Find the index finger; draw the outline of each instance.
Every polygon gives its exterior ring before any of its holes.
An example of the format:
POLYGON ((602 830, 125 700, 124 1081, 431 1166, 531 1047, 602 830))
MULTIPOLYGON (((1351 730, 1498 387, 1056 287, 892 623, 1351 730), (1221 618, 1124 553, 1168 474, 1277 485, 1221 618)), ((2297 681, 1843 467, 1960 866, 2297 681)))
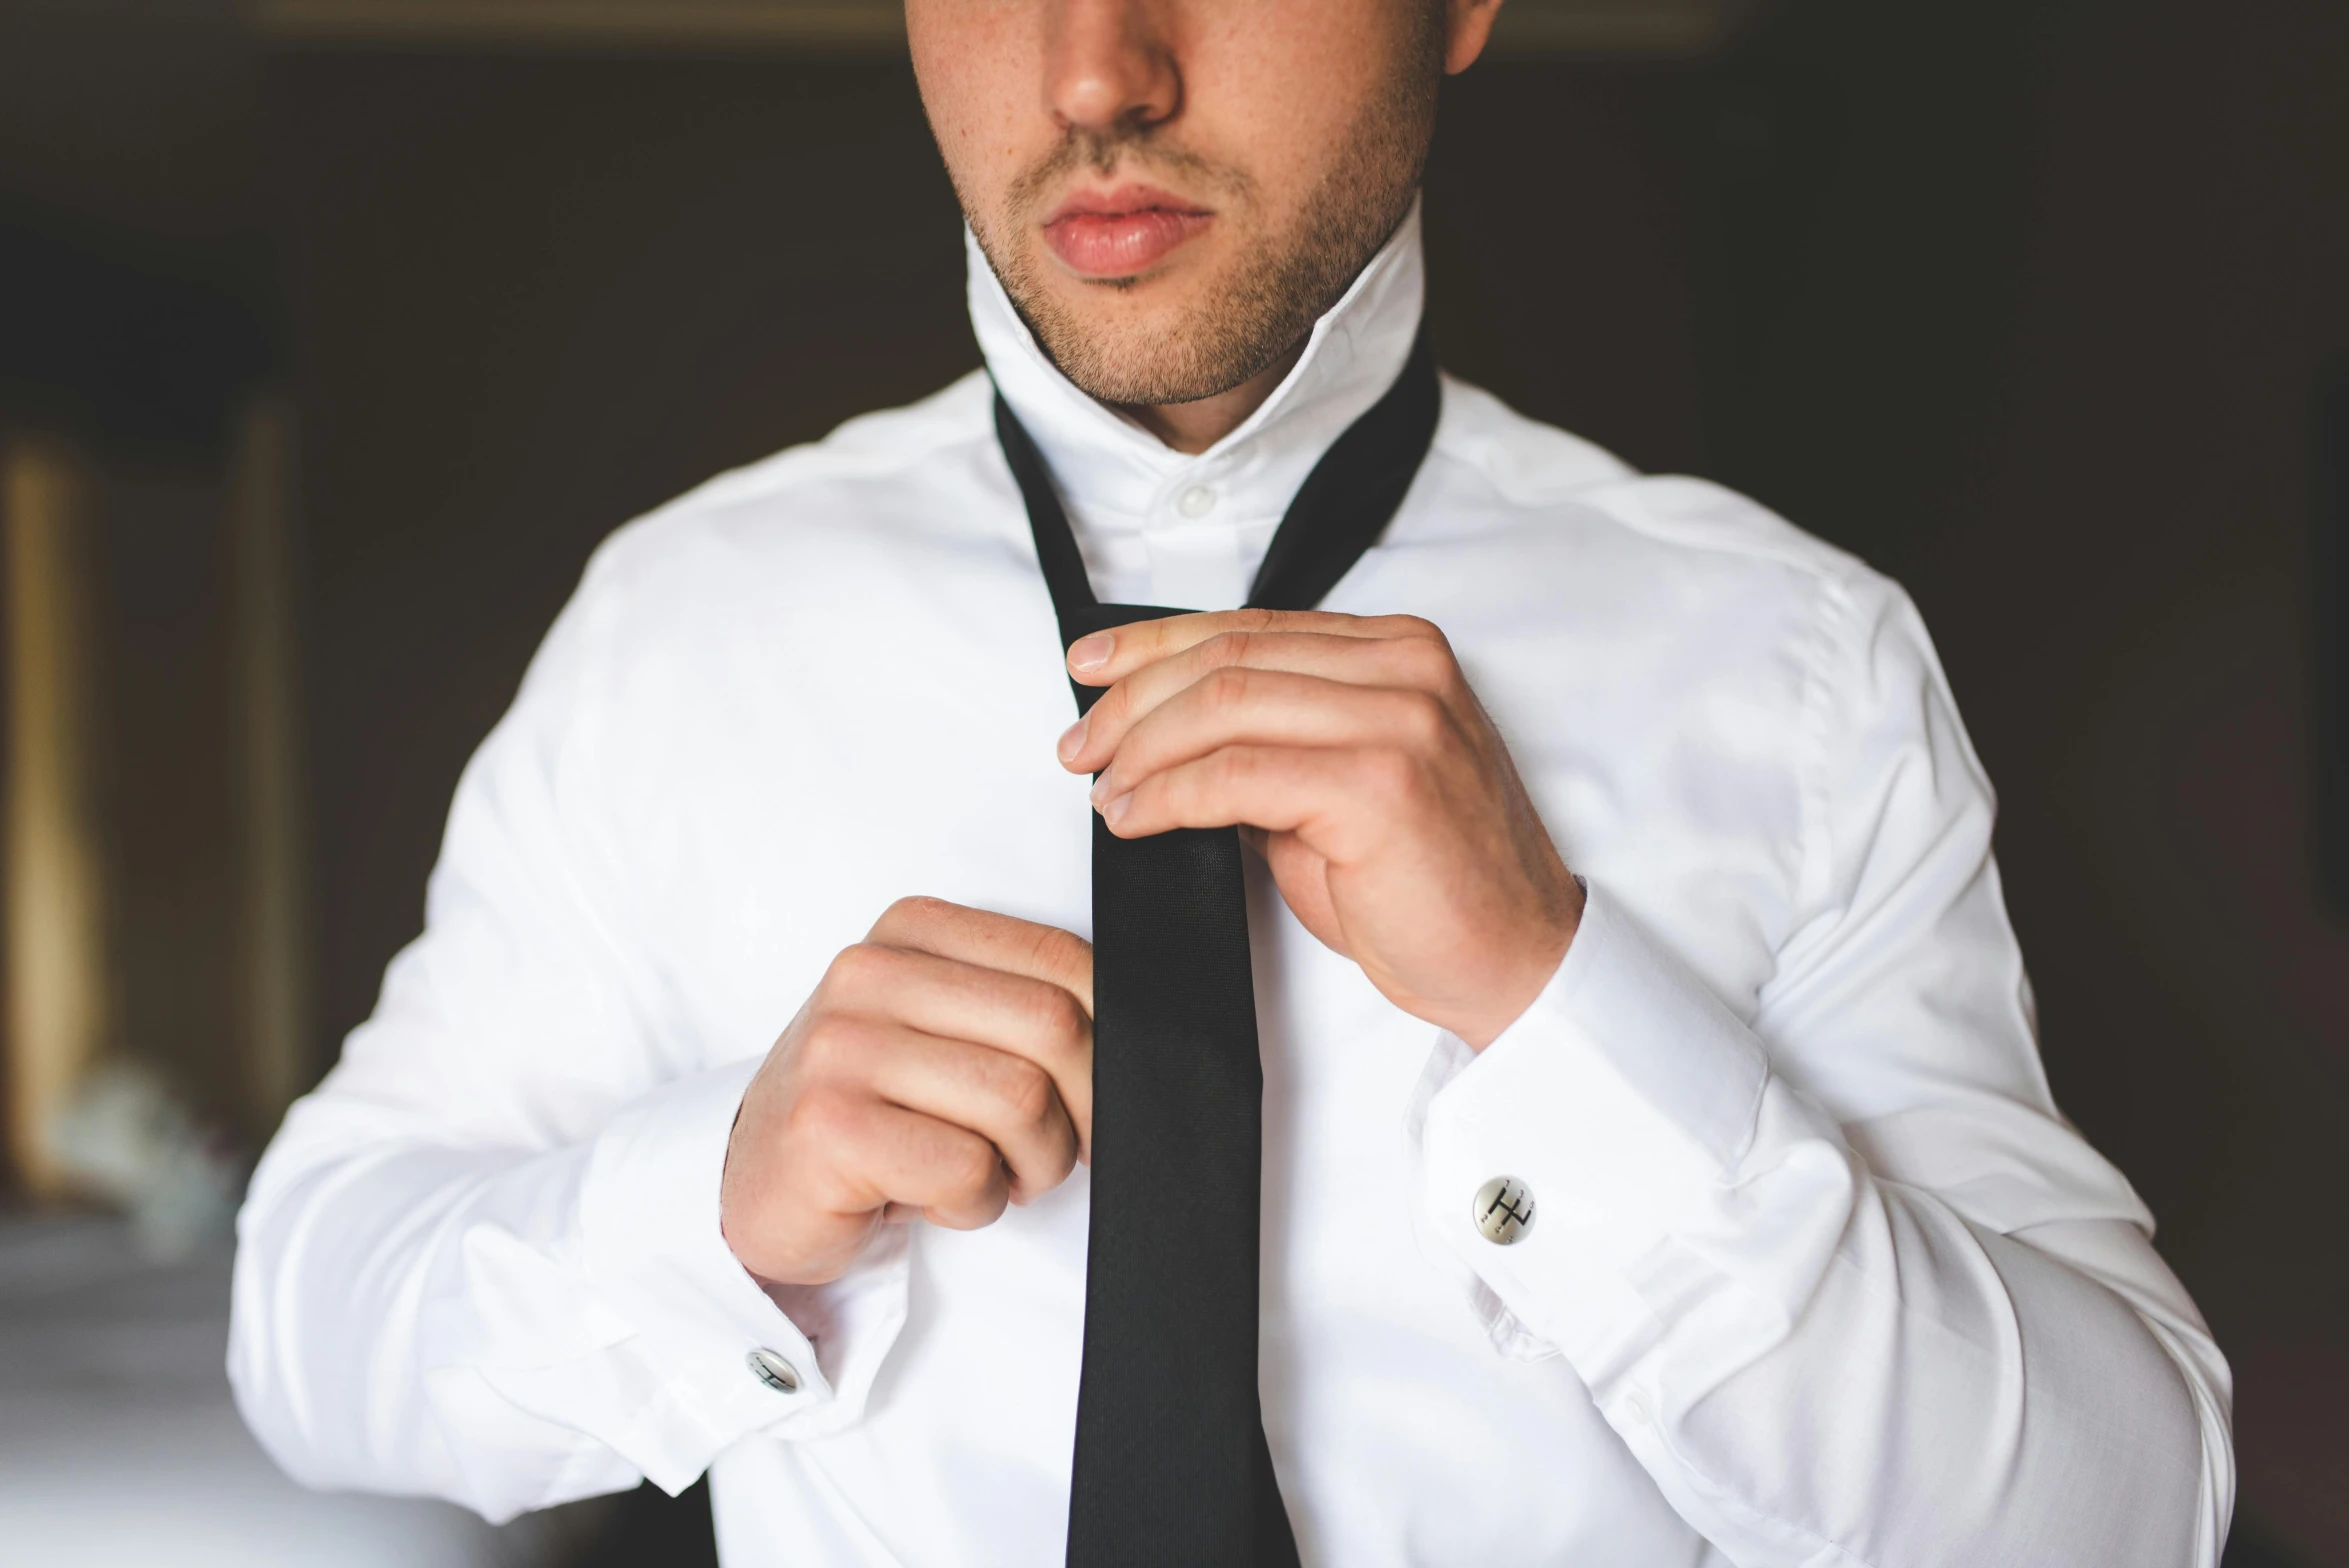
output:
POLYGON ((1252 608, 1227 611, 1194 613, 1132 623, 1087 635, 1070 646, 1066 661, 1072 677, 1084 685, 1107 686, 1135 671, 1225 633, 1307 633, 1376 639, 1398 635, 1416 620, 1401 616, 1365 617, 1322 611, 1280 611, 1252 608))
POLYGON ((1094 1012, 1092 949, 1088 942, 1063 929, 929 897, 909 897, 893 903, 871 930, 869 940, 889 946, 913 948, 977 966, 1031 977, 1062 988, 1076 997, 1090 1018, 1094 1012))

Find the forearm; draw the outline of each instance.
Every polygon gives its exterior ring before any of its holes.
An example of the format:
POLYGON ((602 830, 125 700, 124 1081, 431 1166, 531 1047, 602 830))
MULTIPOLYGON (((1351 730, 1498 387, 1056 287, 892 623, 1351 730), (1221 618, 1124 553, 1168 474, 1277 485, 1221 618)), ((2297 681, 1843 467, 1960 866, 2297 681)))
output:
POLYGON ((318 1164, 302 1159, 305 1140, 278 1148, 259 1173, 241 1219, 229 1372, 245 1419, 279 1464, 309 1485, 443 1496, 495 1518, 636 1482, 638 1473, 584 1431, 535 1417, 496 1393, 487 1370, 500 1362, 497 1327, 534 1334, 551 1353, 588 1354, 592 1332, 581 1291, 563 1291, 564 1259, 516 1240, 513 1217, 574 1206, 584 1148, 536 1156, 388 1145, 318 1164), (519 1298, 492 1303, 478 1297, 487 1270, 502 1270, 519 1298))
POLYGON ((2041 1562, 2135 1567, 2213 1564, 2230 1491, 2223 1368, 2186 1299, 2126 1214, 2135 1204, 2064 1128, 2000 1101, 1948 1112, 1941 1149, 1856 1140, 1774 1074, 1760 1041, 1594 892, 1594 916, 1536 1011, 1433 1094, 1425 1117, 1424 1156, 1430 1223, 1525 1327, 1569 1357, 1603 1411, 1691 1524, 1744 1564, 2041 1562), (1530 1186, 1536 1220, 1512 1246, 1489 1243, 1470 1221, 1471 1194, 1499 1173, 1530 1186), (1984 1173, 1958 1202, 1911 1173, 1936 1162, 1984 1173), (2028 1229, 2003 1217, 2028 1206, 2040 1222, 2028 1229))
MULTIPOLYGON (((717 1191, 727 1125, 751 1063, 677 1082, 621 1110, 591 1139, 545 1151, 453 1148, 419 1135, 409 1118, 327 1088, 297 1110, 261 1165, 243 1214, 229 1368, 246 1419, 286 1469, 311 1484, 447 1496, 493 1518, 651 1479, 674 1491, 689 1483, 724 1446, 752 1429, 818 1430, 850 1414, 805 1338, 726 1253, 717 1229, 717 1191), (787 1396, 760 1384, 743 1366, 749 1349, 777 1350, 799 1373, 801 1388, 787 1396)), ((837 1313, 844 1330, 823 1358, 832 1371, 846 1367, 854 1407, 903 1310, 884 1282, 837 1313)), ((865 1270, 885 1276, 894 1265, 884 1248, 865 1270)))
POLYGON ((1679 1508, 1743 1564, 1852 1560, 1873 1564, 2063 1563, 2068 1568, 2211 1568, 2223 1533, 2228 1460, 2224 1421, 2198 1366, 2172 1355, 2145 1320, 2102 1283, 2022 1241, 1969 1226, 1934 1198, 1856 1175, 1847 1234, 1796 1317, 1763 1344, 1736 1345, 1708 1325, 1747 1313, 1767 1322, 1772 1307, 1723 1277, 1688 1286, 1684 1317, 1609 1386, 1602 1408, 1679 1508))

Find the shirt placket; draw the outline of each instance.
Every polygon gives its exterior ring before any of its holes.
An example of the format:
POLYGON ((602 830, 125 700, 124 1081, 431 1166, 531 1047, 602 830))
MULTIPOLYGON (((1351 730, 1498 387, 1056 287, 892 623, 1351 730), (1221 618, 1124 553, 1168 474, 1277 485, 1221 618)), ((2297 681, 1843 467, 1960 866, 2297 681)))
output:
POLYGON ((1214 611, 1237 607, 1246 597, 1252 563, 1243 560, 1226 485, 1219 464, 1189 465, 1160 486, 1144 516, 1144 535, 1149 561, 1151 603, 1214 611))

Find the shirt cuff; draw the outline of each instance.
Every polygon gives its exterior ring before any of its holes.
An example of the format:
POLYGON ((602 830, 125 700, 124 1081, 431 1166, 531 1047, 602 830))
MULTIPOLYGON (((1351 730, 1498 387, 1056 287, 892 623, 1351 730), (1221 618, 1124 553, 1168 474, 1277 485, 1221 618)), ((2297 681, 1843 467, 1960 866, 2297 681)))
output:
POLYGON ((539 1369, 537 1389, 500 1388, 528 1408, 561 1401, 564 1378, 615 1381, 635 1388, 580 1389, 597 1408, 601 1436, 666 1491, 682 1491, 728 1446, 753 1432, 798 1439, 836 1432, 859 1418, 877 1371, 905 1321, 906 1228, 886 1226, 848 1274, 828 1286, 796 1293, 799 1321, 786 1314, 735 1257, 720 1231, 720 1186, 729 1138, 744 1093, 761 1062, 755 1057, 677 1081, 638 1100, 610 1122, 593 1144, 579 1197, 580 1254, 594 1294, 635 1331, 619 1347, 636 1366, 592 1373, 576 1364, 539 1369), (610 1430, 616 1407, 632 1411, 623 1433, 610 1430), (755 1355, 771 1369, 764 1380, 752 1364, 755 1355))
POLYGON ((1657 1296, 1674 1269, 1672 1240, 1717 1228, 1726 1187, 1752 1145, 1770 1075, 1759 1041, 1693 976, 1657 947, 1599 886, 1591 886, 1579 929, 1558 970, 1532 1007, 1478 1055, 1445 1041, 1430 1071, 1451 1062, 1450 1077, 1432 1086, 1420 1125, 1422 1220, 1518 1322, 1561 1350, 1594 1388, 1657 1342, 1670 1310, 1657 1296), (1532 1218, 1507 1246, 1488 1239, 1478 1225, 1479 1193, 1497 1177, 1522 1183, 1532 1203, 1532 1218))

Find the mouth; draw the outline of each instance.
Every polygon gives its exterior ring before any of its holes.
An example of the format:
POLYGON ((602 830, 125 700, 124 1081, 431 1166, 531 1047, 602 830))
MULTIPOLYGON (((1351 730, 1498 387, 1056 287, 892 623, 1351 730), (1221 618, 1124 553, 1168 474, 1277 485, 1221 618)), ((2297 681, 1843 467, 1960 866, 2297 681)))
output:
POLYGON ((1077 192, 1060 203, 1042 224, 1048 242, 1063 265, 1082 278, 1106 281, 1131 279, 1155 266, 1213 222, 1215 213, 1154 186, 1127 184, 1104 190, 1077 192))

